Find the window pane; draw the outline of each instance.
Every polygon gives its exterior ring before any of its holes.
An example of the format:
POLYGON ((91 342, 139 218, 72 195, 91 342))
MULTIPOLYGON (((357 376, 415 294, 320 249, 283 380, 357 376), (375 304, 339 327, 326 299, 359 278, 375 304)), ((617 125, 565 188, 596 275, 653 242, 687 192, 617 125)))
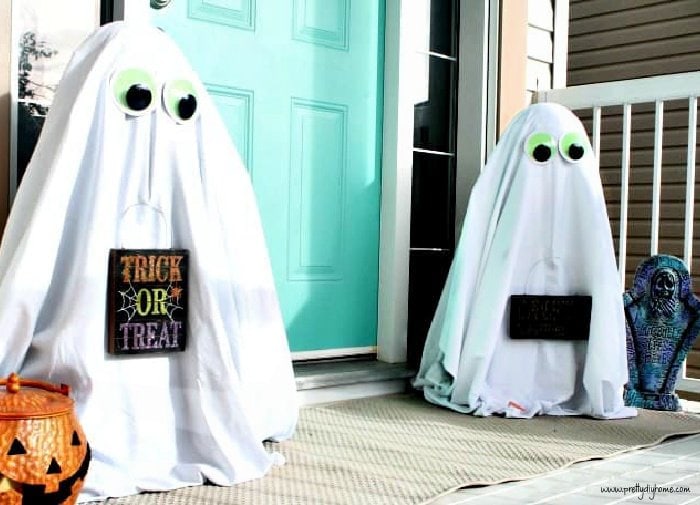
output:
POLYGON ((456 63, 451 61, 435 57, 424 56, 428 59, 428 78, 423 88, 425 101, 416 104, 414 111, 414 147, 445 152, 453 152, 453 143, 452 139, 455 119, 453 91, 456 68, 456 63))
POLYGON ((411 217, 411 247, 428 248, 442 248, 449 249, 453 247, 453 199, 452 174, 454 163, 453 158, 447 156, 415 152, 413 158, 413 177, 411 217))
POLYGON ((457 38, 457 32, 456 28, 457 16, 456 0, 432 0, 430 10, 430 51, 453 57, 456 56, 457 38))
POLYGON ((407 349, 407 361, 410 366, 418 368, 421 359, 426 337, 450 268, 452 257, 452 251, 411 251, 409 262, 409 279, 407 349))

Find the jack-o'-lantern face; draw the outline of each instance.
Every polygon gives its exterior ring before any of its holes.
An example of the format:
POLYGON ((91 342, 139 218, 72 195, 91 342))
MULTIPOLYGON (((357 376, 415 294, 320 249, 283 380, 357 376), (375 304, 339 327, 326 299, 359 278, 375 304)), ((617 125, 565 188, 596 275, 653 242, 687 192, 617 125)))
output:
POLYGON ((44 395, 5 395, 0 403, 0 505, 30 504, 35 505, 74 504, 87 472, 90 458, 90 450, 83 431, 72 409, 72 400, 55 393, 38 392, 44 395), (56 407, 66 399, 71 409, 57 413, 56 407), (9 417, 19 417, 20 406, 31 413, 24 418, 7 419, 9 417), (48 413, 38 414, 41 409, 48 410, 48 413))

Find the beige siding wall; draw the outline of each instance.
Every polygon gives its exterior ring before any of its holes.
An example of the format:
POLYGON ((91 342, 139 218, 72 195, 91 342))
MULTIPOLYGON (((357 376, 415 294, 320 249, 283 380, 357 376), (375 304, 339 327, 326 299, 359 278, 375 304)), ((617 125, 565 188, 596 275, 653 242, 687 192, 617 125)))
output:
POLYGON ((532 102, 533 92, 552 88, 554 51, 554 0, 501 0, 501 28, 499 68, 499 133, 503 130, 514 115, 532 102))
MULTIPOLYGON (((570 0, 570 13, 567 84, 574 85, 636 78, 665 74, 700 70, 700 0, 570 0)), ((683 256, 688 106, 686 102, 672 102, 665 105, 662 163, 662 181, 659 244, 659 253, 683 256)), ((636 266, 650 254, 651 213, 654 131, 654 104, 643 104, 632 108, 632 146, 630 174, 627 270, 627 287, 631 282, 636 266)), ((614 236, 618 234, 620 210, 620 182, 622 114, 621 107, 603 109, 601 144, 601 173, 614 236)), ((700 202, 696 197, 692 270, 695 291, 700 290, 700 202)), ((700 341, 688 358, 688 376, 700 378, 700 341)), ((695 192, 700 198, 700 182, 695 192)))
POLYGON ((499 135, 503 132, 512 118, 529 103, 525 93, 527 78, 527 6, 526 2, 507 0, 501 0, 499 5, 500 13, 498 69, 498 111, 497 130, 499 135))
POLYGON ((700 70, 700 0, 570 0, 569 55, 568 85, 575 85, 681 72, 700 70))

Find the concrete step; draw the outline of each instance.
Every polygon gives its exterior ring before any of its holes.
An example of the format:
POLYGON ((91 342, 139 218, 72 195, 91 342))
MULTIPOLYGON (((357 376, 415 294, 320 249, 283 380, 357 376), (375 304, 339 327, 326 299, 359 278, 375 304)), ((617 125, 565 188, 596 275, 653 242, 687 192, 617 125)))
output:
MULTIPOLYGON (((404 392, 411 389, 410 382, 416 375, 416 371, 408 367, 406 363, 387 363, 372 359, 348 359, 344 360, 329 360, 294 363, 295 379, 301 405, 325 403, 365 397, 404 392)), ((677 391, 682 399, 683 410, 700 413, 700 381, 686 379, 682 379, 678 381, 677 391)))
POLYGON ((370 359, 361 360, 341 360, 293 363, 299 400, 302 405, 324 403, 380 395, 405 392, 409 386, 409 380, 415 377, 415 371, 407 367, 405 363, 388 363, 370 359))
POLYGON ((681 398, 692 401, 700 401, 700 380, 696 379, 686 379, 682 378, 677 381, 676 386, 676 392, 681 398))

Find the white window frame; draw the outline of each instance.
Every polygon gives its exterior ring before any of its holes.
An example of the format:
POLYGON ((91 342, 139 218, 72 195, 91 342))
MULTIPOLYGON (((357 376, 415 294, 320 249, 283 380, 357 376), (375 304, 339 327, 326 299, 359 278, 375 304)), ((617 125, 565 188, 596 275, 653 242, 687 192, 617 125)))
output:
MULTIPOLYGON (((384 115, 381 216, 380 221, 380 261, 378 323, 378 359, 387 362, 402 362, 406 360, 411 200, 411 190, 413 151, 414 104, 411 84, 413 76, 421 69, 415 66, 415 50, 410 22, 417 17, 410 11, 417 6, 409 0, 386 0, 384 115)), ((469 193, 496 139, 496 89, 498 65, 498 0, 460 0, 459 46, 458 61, 459 70, 458 97, 456 194, 456 221, 455 237, 459 237, 469 193)))

